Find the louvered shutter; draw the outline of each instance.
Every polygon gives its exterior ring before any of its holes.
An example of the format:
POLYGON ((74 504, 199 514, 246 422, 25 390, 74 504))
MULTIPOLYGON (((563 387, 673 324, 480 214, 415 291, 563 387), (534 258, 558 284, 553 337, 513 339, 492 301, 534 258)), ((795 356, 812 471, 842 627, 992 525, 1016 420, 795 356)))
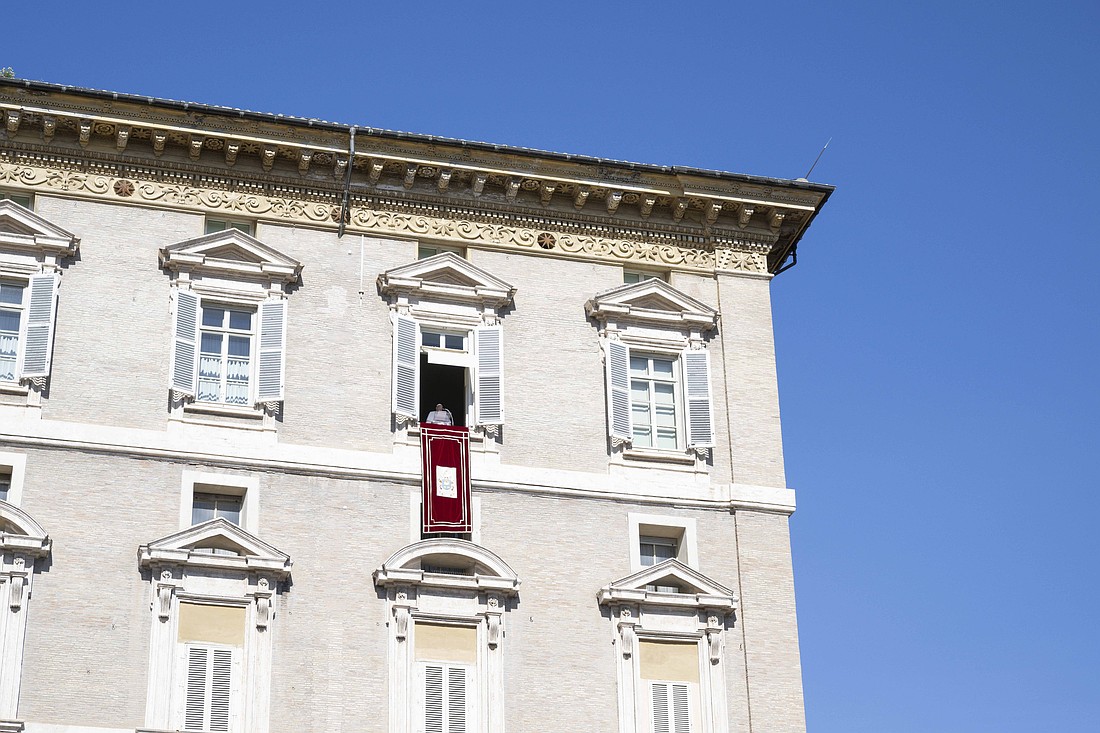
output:
POLYGON ((49 376, 59 277, 55 274, 31 276, 29 284, 30 295, 27 313, 25 337, 20 373, 20 377, 44 377, 49 376))
POLYGON ((187 646, 187 668, 183 726, 184 730, 209 731, 217 733, 227 733, 233 729, 234 698, 236 668, 238 664, 237 653, 233 649, 187 646))
POLYGON ((500 326, 477 327, 474 332, 476 343, 477 368, 476 383, 477 387, 475 396, 477 420, 478 425, 498 425, 503 423, 501 386, 503 366, 503 355, 502 330, 500 326))
POLYGON ((710 383, 709 354, 706 350, 686 350, 683 355, 688 435, 689 447, 698 448, 714 446, 710 383))
POLYGON ((279 299, 266 301, 259 306, 259 341, 256 401, 260 403, 284 401, 284 391, 286 318, 287 309, 286 300, 279 299))
POLYGON ((673 733, 691 733, 691 728, 689 694, 688 686, 685 684, 671 684, 672 702, 672 727, 673 733))
POLYGON ((608 417, 609 435, 614 439, 629 443, 633 438, 630 397, 629 348, 620 341, 606 340, 606 360, 608 417))
POLYGON ((191 292, 184 290, 176 290, 176 300, 173 348, 170 373, 170 387, 175 392, 184 395, 195 396, 196 366, 199 313, 199 298, 191 292))
POLYGON ((448 683, 447 688, 447 733, 467 733, 467 708, 466 669, 461 667, 448 667, 447 672, 448 683))
POLYGON ((210 649, 192 646, 188 648, 184 720, 184 728, 188 730, 203 730, 206 722, 207 698, 207 676, 210 649))
POLYGON ((444 684, 444 671, 442 666, 434 665, 426 665, 423 670, 424 678, 424 733, 444 733, 446 713, 444 702, 445 697, 444 684))
POLYGON ((668 685, 663 683, 651 682, 652 708, 653 733, 671 733, 670 716, 668 693, 668 685))
POLYGON ((420 335, 417 320, 396 314, 394 322, 392 397, 393 413, 418 420, 419 368, 420 335))

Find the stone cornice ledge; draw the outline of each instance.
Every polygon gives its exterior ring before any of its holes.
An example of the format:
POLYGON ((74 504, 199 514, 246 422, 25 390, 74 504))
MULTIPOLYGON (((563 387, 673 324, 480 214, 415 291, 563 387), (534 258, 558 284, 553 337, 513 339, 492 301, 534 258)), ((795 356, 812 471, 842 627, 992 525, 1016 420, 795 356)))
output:
MULTIPOLYGON (((287 444, 239 443, 221 445, 222 452, 214 451, 210 440, 186 440, 177 435, 157 431, 47 420, 16 420, 0 418, 0 444, 61 448, 135 457, 204 462, 211 465, 243 470, 274 470, 297 474, 337 477, 356 477, 415 484, 421 479, 418 450, 401 455, 287 444)), ((512 491, 653 504, 728 510, 745 510, 792 514, 796 508, 793 489, 742 484, 697 483, 666 471, 653 470, 652 476, 624 478, 603 473, 537 468, 517 465, 482 463, 474 454, 474 489, 492 491, 512 491)))

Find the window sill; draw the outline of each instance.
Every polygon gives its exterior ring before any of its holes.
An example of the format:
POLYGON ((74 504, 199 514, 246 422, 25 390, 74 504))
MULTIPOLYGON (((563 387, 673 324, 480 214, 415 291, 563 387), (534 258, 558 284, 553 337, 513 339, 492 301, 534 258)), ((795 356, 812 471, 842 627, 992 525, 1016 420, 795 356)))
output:
POLYGON ((262 408, 250 406, 237 406, 214 403, 204 403, 192 402, 184 405, 184 413, 188 415, 211 415, 235 417, 250 419, 262 420, 264 413, 262 408))
POLYGON ((0 393, 4 394, 21 395, 25 396, 29 394, 30 390, 29 386, 25 384, 17 382, 0 382, 0 393))
POLYGON ((629 449, 623 452, 623 459, 628 462, 647 462, 691 466, 695 466, 696 460, 694 453, 675 451, 666 451, 643 449, 629 449))

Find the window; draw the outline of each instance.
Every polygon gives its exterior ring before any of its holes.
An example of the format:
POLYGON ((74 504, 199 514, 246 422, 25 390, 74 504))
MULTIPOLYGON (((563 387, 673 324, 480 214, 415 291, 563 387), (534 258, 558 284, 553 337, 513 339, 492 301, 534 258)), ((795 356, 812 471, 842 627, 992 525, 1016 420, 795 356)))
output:
POLYGON ((271 671, 276 603, 292 568, 289 556, 223 518, 192 526, 139 548, 139 563, 150 583, 151 630, 145 728, 159 730, 208 731, 212 733, 267 733, 269 727, 271 671), (212 547, 233 550, 225 553, 203 551, 212 547))
POLYGON ((651 278, 600 293, 585 304, 589 316, 600 322, 605 359, 609 438, 613 454, 620 447, 618 461, 627 449, 636 449, 639 454, 650 453, 649 460, 684 462, 691 459, 684 450, 696 451, 696 460, 706 458, 713 443, 709 354, 702 334, 716 327, 718 312, 660 280, 651 278))
POLYGON ((259 477, 255 475, 244 475, 213 473, 185 470, 182 474, 179 528, 184 529, 217 518, 221 518, 254 534, 258 528, 259 477))
POLYGON ((197 401, 241 405, 250 404, 251 398, 252 348, 254 311, 203 303, 200 334, 197 401))
POLYGON ((225 231, 229 229, 235 229, 250 235, 254 235, 254 227, 253 222, 236 220, 224 220, 207 218, 205 222, 204 234, 209 234, 217 232, 225 231))
POLYGON ((394 328, 392 398, 393 411, 398 425, 424 420, 437 403, 452 411, 455 425, 476 426, 493 436, 504 420, 502 388, 503 362, 503 333, 496 310, 510 303, 516 289, 451 252, 443 254, 390 270, 379 276, 379 289, 384 296, 391 298, 394 328))
POLYGON ((59 264, 62 259, 76 254, 78 241, 73 235, 3 196, 0 198, 0 222, 0 244, 7 253, 0 264, 0 385, 28 390, 28 406, 40 406, 40 397, 50 373, 53 337, 60 281, 59 264))
POLYGON ((416 730, 428 732, 465 733, 479 730, 477 724, 476 693, 477 627, 455 626, 416 622, 414 630, 416 691, 418 698, 415 704, 416 730))
POLYGON ((624 284, 632 284, 639 283, 645 280, 654 279, 663 280, 667 280, 667 274, 648 271, 630 270, 623 269, 623 280, 624 284))
POLYGON ((26 194, 14 193, 0 190, 0 200, 9 200, 27 209, 33 209, 33 196, 30 194, 26 194))
POLYGON ((502 733, 504 729, 504 622, 518 592, 519 578, 499 556, 475 544, 457 539, 432 539, 411 544, 391 556, 373 575, 376 586, 385 590, 388 606, 391 661, 389 733, 405 733, 409 730, 435 733, 502 733))
POLYGON ((673 558, 642 569, 599 590, 599 604, 609 609, 615 633, 620 718, 619 733, 728 733, 728 717, 726 713, 725 633, 734 624, 738 601, 734 592, 673 558))
POLYGON ((679 447, 679 417, 677 413, 679 387, 677 381, 676 359, 630 354, 631 413, 633 426, 633 443, 635 447, 674 450, 679 447))
POLYGON ((244 418, 264 418, 262 429, 276 430, 273 418, 284 398, 285 351, 287 316, 286 286, 297 282, 303 265, 266 246, 242 230, 232 227, 161 249, 161 265, 173 275, 173 345, 169 370, 173 419, 183 419, 186 412, 204 411, 244 418))
POLYGON ((676 556, 677 543, 675 539, 666 537, 643 536, 639 538, 640 550, 639 561, 641 566, 648 567, 676 556))
POLYGON ((689 517, 683 517, 668 515, 652 515, 630 512, 628 516, 628 532, 631 570, 635 572, 653 566, 670 559, 675 559, 690 567, 697 567, 696 519, 689 517))
POLYGON ((11 489, 12 477, 10 467, 0 467, 0 501, 8 502, 11 489))
POLYGON ((22 730, 22 723, 16 723, 13 728, 9 723, 16 720, 23 662, 24 642, 28 618, 28 606, 32 599, 32 587, 36 573, 48 570, 49 564, 44 560, 50 555, 51 541, 41 526, 26 513, 10 502, 0 502, 0 730, 13 731, 22 730))
POLYGON ((240 519, 243 500, 241 496, 231 496, 222 494, 204 493, 195 493, 193 497, 192 510, 192 524, 199 524, 217 518, 223 518, 235 525, 240 525, 240 519))
POLYGON ((452 247, 440 245, 430 245, 418 244, 417 259, 425 259, 439 254, 448 253, 452 253, 460 257, 465 257, 465 250, 458 247, 452 247))

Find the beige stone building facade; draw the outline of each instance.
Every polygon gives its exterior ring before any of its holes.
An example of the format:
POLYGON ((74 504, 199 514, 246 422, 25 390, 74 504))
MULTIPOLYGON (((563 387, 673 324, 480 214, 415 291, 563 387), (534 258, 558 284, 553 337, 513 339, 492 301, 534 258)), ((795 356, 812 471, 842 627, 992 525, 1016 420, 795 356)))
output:
POLYGON ((805 730, 788 523, 796 504, 784 476, 769 289, 833 189, 807 182, 590 159, 0 78, 0 732, 224 731, 239 733, 795 732, 805 730), (466 534, 422 536, 419 424, 440 401, 470 430, 473 528, 466 534))

